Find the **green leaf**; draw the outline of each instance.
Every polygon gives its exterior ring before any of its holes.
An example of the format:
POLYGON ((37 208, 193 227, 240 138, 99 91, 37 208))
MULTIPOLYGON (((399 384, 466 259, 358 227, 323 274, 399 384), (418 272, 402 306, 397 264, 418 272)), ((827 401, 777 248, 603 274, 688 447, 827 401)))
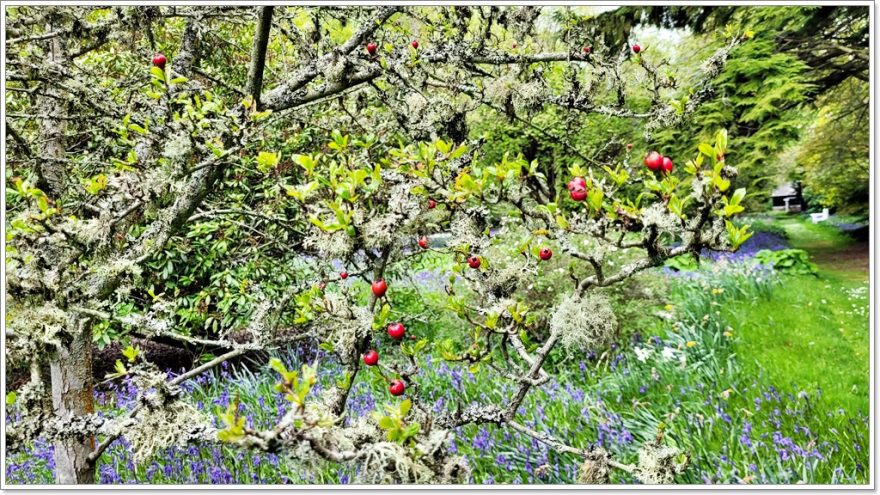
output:
POLYGON ((129 363, 134 363, 137 357, 141 354, 140 350, 129 345, 126 349, 123 350, 123 356, 126 357, 129 363))
POLYGON ((746 194, 746 188, 738 188, 734 193, 730 200, 729 205, 739 205, 744 198, 746 194))
POLYGON ((435 142, 435 146, 441 153, 446 154, 451 150, 452 144, 453 143, 448 143, 440 139, 435 142))
POLYGON ((715 151, 712 146, 706 143, 700 143, 698 147, 699 151, 703 154, 709 157, 714 159, 715 157, 715 151))
POLYGON ((14 405, 17 399, 17 394, 14 392, 9 392, 6 396, 5 400, 7 406, 11 406, 14 405))
POLYGON ((404 417, 408 414, 411 409, 412 405, 412 401, 410 399, 406 399, 400 403, 399 409, 400 411, 400 417, 404 417))
POLYGON ((456 148, 449 156, 450 159, 455 159, 463 155, 467 152, 467 146, 463 144, 456 148))
POLYGON ((570 224, 569 223, 562 215, 556 215, 555 219, 558 226, 563 229, 567 230, 570 224))
POLYGON ((97 194, 106 187, 108 181, 107 177, 103 174, 99 174, 85 183, 85 188, 90 194, 95 195, 97 194))
POLYGON ((718 155, 722 156, 726 153, 727 147, 728 137, 726 129, 722 129, 717 132, 715 146, 714 150, 718 155))
POLYGON ((128 125, 128 128, 142 135, 146 135, 147 133, 146 129, 145 129, 141 126, 135 123, 133 123, 128 125))
POLYGON ((268 172, 277 166, 280 160, 279 156, 275 153, 271 152, 262 151, 258 154, 257 161, 257 167, 260 172, 264 173, 268 172))
POLYGON ((150 68, 150 71, 153 77, 157 80, 165 82, 165 74, 164 70, 154 66, 150 68))

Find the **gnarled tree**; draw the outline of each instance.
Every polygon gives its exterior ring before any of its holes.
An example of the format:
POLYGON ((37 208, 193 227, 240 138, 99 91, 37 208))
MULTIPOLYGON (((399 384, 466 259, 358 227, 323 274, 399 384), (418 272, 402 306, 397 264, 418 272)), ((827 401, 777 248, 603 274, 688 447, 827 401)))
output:
POLYGON ((445 451, 451 428, 468 423, 491 423, 514 429, 562 451, 584 456, 583 480, 604 482, 611 467, 627 470, 646 482, 669 482, 685 461, 659 440, 646 445, 639 465, 621 464, 600 451, 566 444, 517 421, 517 410, 529 391, 547 382, 546 359, 558 347, 601 346, 609 340, 614 318, 601 290, 676 256, 736 247, 749 234, 729 222, 745 192, 728 193, 737 171, 725 162, 726 133, 706 145, 680 171, 650 172, 641 167, 641 153, 628 152, 598 165, 588 157, 570 172, 578 178, 569 200, 558 178, 548 178, 520 156, 485 165, 479 160, 482 141, 468 135, 468 115, 480 106, 520 120, 542 105, 644 123, 648 140, 655 130, 687 125, 689 115, 713 94, 711 83, 742 34, 725 39, 694 79, 677 80, 659 72, 650 54, 638 55, 625 43, 590 49, 541 25, 542 8, 463 7, 10 7, 7 18, 7 134, 11 139, 7 173, 7 364, 30 370, 30 380, 17 391, 16 420, 7 427, 8 446, 40 436, 54 440, 58 482, 91 484, 103 449, 125 434, 141 461, 160 448, 191 442, 220 441, 362 464, 367 482, 465 480, 466 466, 445 451), (226 361, 253 352, 274 349, 300 339, 322 345, 343 368, 336 385, 318 399, 308 396, 322 362, 296 373, 273 361, 281 377, 279 387, 295 405, 274 428, 262 432, 244 427, 234 408, 221 415, 226 426, 218 431, 181 396, 179 384, 226 361), (395 281, 389 275, 420 254, 415 239, 448 230, 453 236, 440 250, 454 256, 455 275, 448 283, 449 306, 473 331, 454 342, 411 342, 383 350, 380 364, 367 372, 360 360, 391 321, 395 281), (170 343, 217 356, 172 379, 130 347, 113 376, 131 375, 141 392, 136 407, 116 418, 96 415, 93 406, 92 346, 135 338, 170 343), (517 390, 503 403, 474 405, 433 413, 419 401, 419 354, 430 350, 448 360, 490 367, 517 390), (539 247, 555 245, 573 273, 570 293, 557 302, 554 318, 532 318, 527 285, 540 270, 539 247), (408 397, 371 416, 344 423, 349 389, 368 372, 401 381, 408 397), (329 260, 338 260, 368 283, 388 278, 391 288, 362 300, 355 285, 334 285, 329 260), (149 67, 150 56, 161 50, 170 62, 149 67), (675 103, 682 91, 691 94, 687 106, 675 103), (614 263, 623 252, 628 263, 614 263))

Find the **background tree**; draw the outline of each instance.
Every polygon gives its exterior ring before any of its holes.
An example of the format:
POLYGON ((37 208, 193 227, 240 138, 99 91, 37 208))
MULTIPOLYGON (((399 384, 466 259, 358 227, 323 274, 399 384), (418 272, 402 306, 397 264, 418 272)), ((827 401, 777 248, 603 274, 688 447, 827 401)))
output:
POLYGON ((870 176, 869 153, 869 84, 858 79, 850 79, 820 98, 816 120, 807 131, 796 158, 796 167, 791 175, 797 178, 803 177, 805 188, 814 201, 824 206, 836 208, 840 213, 848 213, 866 217, 869 210, 870 176))
MULTIPOLYGON (((720 126, 730 130, 731 144, 744 181, 749 184, 751 201, 756 205, 765 201, 777 176, 793 176, 802 179, 800 168, 781 171, 780 153, 797 144, 803 135, 802 130, 810 126, 813 105, 821 104, 822 96, 868 80, 869 63, 866 50, 869 40, 869 22, 867 6, 818 6, 742 9, 731 6, 673 6, 657 8, 628 6, 599 14, 593 19, 584 19, 580 25, 595 43, 619 43, 631 38, 635 27, 651 25, 666 28, 691 30, 698 36, 710 36, 727 28, 754 31, 754 41, 740 46, 731 53, 730 61, 714 83, 718 97, 700 109, 694 123, 702 128, 702 133, 684 134, 666 131, 661 139, 664 145, 676 151, 693 147, 693 139, 704 139, 720 126)), ((835 187, 814 174, 807 187, 818 191, 835 187)), ((853 211, 864 204, 857 199, 848 210, 853 211)))

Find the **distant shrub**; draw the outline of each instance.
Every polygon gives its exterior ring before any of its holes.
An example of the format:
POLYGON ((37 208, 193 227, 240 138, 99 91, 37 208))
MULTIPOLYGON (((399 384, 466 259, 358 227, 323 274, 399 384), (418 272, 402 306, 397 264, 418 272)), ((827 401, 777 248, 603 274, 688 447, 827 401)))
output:
POLYGON ((755 261, 772 266, 775 270, 795 274, 809 274, 814 275, 818 272, 816 265, 809 261, 809 256, 806 251, 799 249, 786 249, 777 251, 765 250, 760 250, 754 257, 755 261))

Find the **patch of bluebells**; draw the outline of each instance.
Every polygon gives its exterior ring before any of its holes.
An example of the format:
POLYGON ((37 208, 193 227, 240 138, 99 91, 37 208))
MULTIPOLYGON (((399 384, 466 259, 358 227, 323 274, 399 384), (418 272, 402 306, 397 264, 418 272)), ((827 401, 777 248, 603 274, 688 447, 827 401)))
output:
MULTIPOLYGON (((684 483, 865 483, 868 477, 868 414, 829 409, 821 401, 821 392, 796 389, 786 392, 754 378, 718 370, 718 363, 726 367, 728 347, 684 346, 685 336, 674 333, 664 336, 639 337, 600 354, 592 350, 573 357, 554 379, 531 392, 518 410, 520 423, 580 448, 603 447, 622 462, 636 462, 641 443, 655 437, 659 423, 665 423, 665 437, 688 449, 693 463, 678 481, 684 483), (632 353, 635 346, 653 349, 651 357, 643 363, 632 353), (671 349, 677 357, 664 361, 662 350, 671 349)), ((102 455, 96 479, 101 484, 226 484, 349 483, 356 479, 355 466, 327 463, 317 468, 272 454, 216 445, 184 446, 167 449, 142 466, 134 466, 131 445, 122 437, 102 455)), ((464 455, 472 470, 472 482, 492 484, 548 483, 576 483, 581 460, 569 454, 560 454, 539 441, 514 430, 487 424, 457 427, 448 445, 450 452, 464 455)), ((281 394, 274 391, 275 373, 265 368, 256 372, 231 365, 196 377, 181 385, 195 406, 210 416, 239 397, 239 408, 250 427, 272 427, 289 407, 281 394)), ((503 404, 517 391, 517 384, 500 377, 486 367, 475 369, 424 355, 415 386, 426 405, 436 413, 487 402, 503 404)), ((6 474, 9 484, 52 484, 54 468, 51 444, 41 441, 8 453, 6 474)), ((351 418, 363 417, 392 400, 382 385, 359 379, 350 392, 348 406, 351 418)), ((321 363, 318 393, 340 374, 340 367, 317 349, 300 346, 281 356, 290 370, 317 359, 321 363)), ((97 404, 102 411, 129 409, 135 404, 138 390, 129 380, 96 391, 97 404)), ((634 483, 633 477, 615 471, 613 482, 634 483)), ((720 324, 698 326, 697 331, 719 333, 720 324)), ((720 335, 709 335, 700 342, 724 341, 720 335)), ((693 291, 706 292, 700 284, 692 284, 693 291)))
POLYGON ((704 249, 701 253, 702 257, 715 261, 725 260, 736 263, 751 260, 760 250, 782 250, 788 247, 787 240, 779 234, 773 232, 757 231, 742 244, 737 251, 733 253, 704 249))

